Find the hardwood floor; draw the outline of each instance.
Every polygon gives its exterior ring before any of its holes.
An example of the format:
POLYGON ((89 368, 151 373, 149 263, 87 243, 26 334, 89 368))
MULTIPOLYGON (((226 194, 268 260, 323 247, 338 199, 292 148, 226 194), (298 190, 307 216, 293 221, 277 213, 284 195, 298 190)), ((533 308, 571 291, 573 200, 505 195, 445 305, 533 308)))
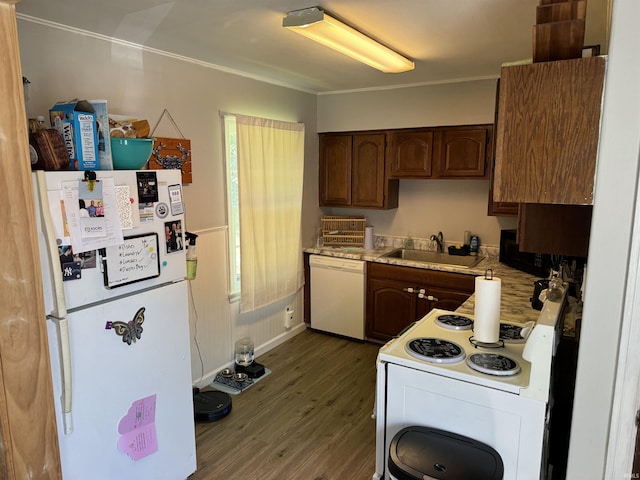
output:
POLYGON ((214 423, 196 423, 197 470, 189 480, 273 480, 306 479, 321 480, 369 480, 375 471, 375 422, 371 417, 374 405, 375 383, 375 361, 380 345, 361 343, 307 330, 262 356, 256 360, 273 372, 239 395, 232 395, 232 409, 229 415, 214 423))

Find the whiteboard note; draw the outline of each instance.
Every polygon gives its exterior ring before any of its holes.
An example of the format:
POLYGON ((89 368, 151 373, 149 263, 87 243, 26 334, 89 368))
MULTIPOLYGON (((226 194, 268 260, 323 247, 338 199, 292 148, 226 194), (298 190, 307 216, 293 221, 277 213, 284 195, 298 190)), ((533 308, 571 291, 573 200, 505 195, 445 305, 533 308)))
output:
POLYGON ((104 275, 104 283, 107 288, 112 288, 160 276, 160 262, 158 248, 158 233, 150 233, 135 236, 125 237, 122 244, 106 248, 103 259, 104 275))

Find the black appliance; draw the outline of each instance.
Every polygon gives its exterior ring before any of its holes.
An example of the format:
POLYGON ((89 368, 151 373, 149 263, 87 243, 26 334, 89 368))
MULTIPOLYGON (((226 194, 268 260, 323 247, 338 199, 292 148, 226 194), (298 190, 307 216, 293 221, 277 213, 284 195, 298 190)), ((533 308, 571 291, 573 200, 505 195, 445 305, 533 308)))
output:
POLYGON ((420 480, 424 479, 443 480, 452 479, 503 480, 504 466, 501 456, 490 446, 468 437, 438 429, 419 426, 410 426, 402 429, 392 438, 388 459, 389 471, 397 480, 420 480))
POLYGON ((193 392, 194 412, 195 420, 199 422, 213 422, 221 419, 227 416, 230 412, 232 408, 232 400, 229 394, 219 391, 213 390, 201 391, 197 388, 194 388, 193 392))
POLYGON ((543 278, 548 278, 552 267, 558 268, 558 265, 553 265, 552 256, 548 254, 540 254, 536 253, 520 252, 517 240, 517 230, 501 230, 499 259, 500 263, 524 272, 543 278))
POLYGON ((538 298, 543 290, 548 288, 549 284, 549 280, 539 280, 534 282, 534 289, 531 301, 532 308, 538 310, 542 310, 544 303, 538 298))

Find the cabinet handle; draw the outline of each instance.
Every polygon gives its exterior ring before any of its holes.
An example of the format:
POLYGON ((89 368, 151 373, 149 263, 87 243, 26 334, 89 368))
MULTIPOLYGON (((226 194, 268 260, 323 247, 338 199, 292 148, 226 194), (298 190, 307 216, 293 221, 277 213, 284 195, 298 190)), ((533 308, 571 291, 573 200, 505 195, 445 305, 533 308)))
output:
POLYGON ((432 296, 433 295, 426 295, 426 290, 422 288, 420 289, 415 288, 411 287, 406 287, 408 288, 403 288, 403 291, 409 293, 416 293, 418 297, 418 298, 423 299, 425 298, 430 301, 434 301, 437 302, 438 300, 437 298, 432 296))
POLYGON ((427 300, 436 302, 439 301, 438 298, 434 297, 431 295, 426 295, 422 293, 420 293, 419 292, 418 297, 422 299, 427 299, 427 300))

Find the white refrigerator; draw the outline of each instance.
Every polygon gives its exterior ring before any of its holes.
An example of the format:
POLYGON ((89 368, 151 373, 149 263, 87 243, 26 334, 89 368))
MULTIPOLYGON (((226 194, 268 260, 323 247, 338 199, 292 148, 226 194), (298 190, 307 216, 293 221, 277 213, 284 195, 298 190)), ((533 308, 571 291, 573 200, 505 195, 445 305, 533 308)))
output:
POLYGON ((186 478, 196 470, 196 460, 188 313, 184 211, 179 170, 140 171, 36 172, 33 177, 51 365, 63 479, 173 480, 186 478))

